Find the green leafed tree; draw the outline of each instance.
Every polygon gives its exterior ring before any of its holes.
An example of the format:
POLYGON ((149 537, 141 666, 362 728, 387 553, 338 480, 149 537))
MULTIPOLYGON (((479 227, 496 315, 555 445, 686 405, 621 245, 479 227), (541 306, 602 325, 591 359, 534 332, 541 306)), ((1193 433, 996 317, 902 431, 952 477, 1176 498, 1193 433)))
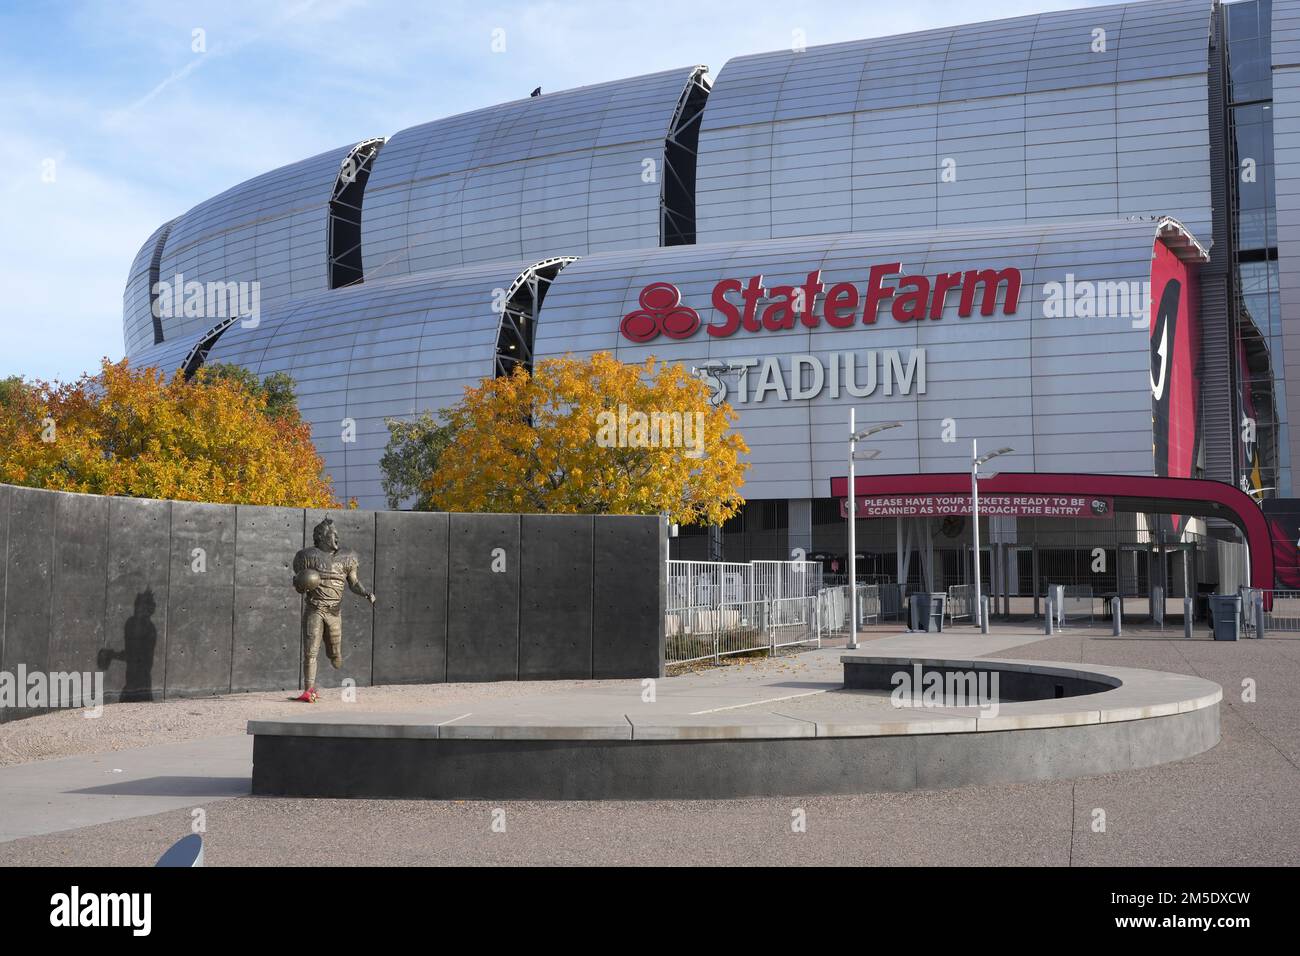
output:
POLYGON ((383 474, 382 485, 390 508, 399 509, 408 499, 415 498, 414 510, 425 511, 437 510, 437 504, 425 488, 429 475, 435 471, 442 455, 455 439, 451 425, 439 423, 430 412, 425 411, 412 421, 390 419, 386 422, 390 436, 380 463, 383 474))
POLYGON ((197 374, 209 381, 233 381, 249 393, 265 398, 267 416, 274 420, 282 420, 296 412, 295 381, 285 372, 275 372, 261 379, 253 372, 241 366, 224 363, 213 363, 202 367, 197 374))
POLYGON ((0 408, 13 407, 17 402, 31 387, 21 376, 11 376, 0 380, 0 408))

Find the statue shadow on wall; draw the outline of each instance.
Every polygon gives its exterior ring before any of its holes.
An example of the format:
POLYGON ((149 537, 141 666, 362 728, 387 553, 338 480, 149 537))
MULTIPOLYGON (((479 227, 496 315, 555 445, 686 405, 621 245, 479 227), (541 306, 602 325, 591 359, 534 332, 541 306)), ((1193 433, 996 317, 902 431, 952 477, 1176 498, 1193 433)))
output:
POLYGON ((157 629, 152 619, 157 606, 152 590, 148 588, 136 595, 133 614, 126 622, 124 629, 124 647, 121 651, 110 648, 102 648, 98 656, 99 670, 106 671, 113 660, 123 660, 126 666, 124 683, 119 699, 123 702, 149 702, 154 700, 152 670, 157 639, 157 629))

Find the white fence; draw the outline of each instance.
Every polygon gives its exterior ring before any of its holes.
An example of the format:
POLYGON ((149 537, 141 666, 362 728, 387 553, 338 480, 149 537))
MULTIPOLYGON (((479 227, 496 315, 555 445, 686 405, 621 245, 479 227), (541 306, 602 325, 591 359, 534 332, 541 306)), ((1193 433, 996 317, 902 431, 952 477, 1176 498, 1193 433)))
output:
POLYGON ((1300 636, 1300 591, 1262 589, 1243 587, 1239 589, 1242 598, 1241 611, 1241 632, 1243 637, 1263 637, 1300 636), (1257 633, 1257 616, 1261 602, 1263 606, 1264 631, 1262 635, 1257 633))
MULTIPOLYGON (((817 596, 817 611, 821 638, 846 635, 849 630, 850 604, 847 584, 822 589, 817 596)), ((858 625, 878 622, 881 614, 880 586, 858 584, 858 625)))
POLYGON ((808 561, 734 563, 669 560, 666 621, 666 661, 671 665, 766 649, 773 653, 777 648, 802 643, 820 643, 821 625, 818 594, 821 582, 821 563, 808 561))
POLYGON ((963 617, 972 619, 973 586, 969 585, 950 585, 947 590, 946 611, 951 622, 963 617))
POLYGON ((669 611, 692 607, 708 607, 777 599, 814 596, 822 587, 822 567, 820 562, 798 561, 759 561, 748 563, 669 560, 668 565, 668 583, 667 606, 669 611))

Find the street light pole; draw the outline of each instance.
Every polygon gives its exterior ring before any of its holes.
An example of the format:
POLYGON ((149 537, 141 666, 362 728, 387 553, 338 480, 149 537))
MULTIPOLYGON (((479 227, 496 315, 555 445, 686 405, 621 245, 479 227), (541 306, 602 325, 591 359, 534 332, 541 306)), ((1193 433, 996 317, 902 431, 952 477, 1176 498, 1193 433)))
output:
POLYGON ((1015 451, 1009 447, 1004 447, 979 458, 977 448, 977 440, 972 439, 972 462, 971 479, 972 517, 974 548, 974 606, 972 610, 972 619, 976 627, 980 627, 982 623, 981 569, 978 500, 978 470, 980 466, 997 457, 1015 451))
POLYGON ((981 557, 979 527, 978 496, 978 463, 977 440, 972 438, 971 498, 972 502, 972 515, 974 546, 974 605, 972 611, 972 619, 976 628, 980 628, 982 623, 981 568, 981 557))
MULTIPOLYGON (((858 603, 856 589, 856 498, 855 475, 856 446, 857 442, 884 430, 901 427, 902 422, 895 422, 873 426, 859 432, 856 428, 856 409, 850 406, 849 418, 847 513, 848 529, 848 570, 850 597, 850 617, 847 649, 857 649, 856 631, 858 620, 858 603)), ((880 454, 878 448, 862 455, 864 459, 873 458, 880 454)))
POLYGON ((856 631, 858 619, 858 612, 856 586, 856 508, 855 459, 856 439, 855 408, 850 407, 849 414, 848 490, 848 580, 850 595, 850 617, 847 649, 857 649, 856 631))

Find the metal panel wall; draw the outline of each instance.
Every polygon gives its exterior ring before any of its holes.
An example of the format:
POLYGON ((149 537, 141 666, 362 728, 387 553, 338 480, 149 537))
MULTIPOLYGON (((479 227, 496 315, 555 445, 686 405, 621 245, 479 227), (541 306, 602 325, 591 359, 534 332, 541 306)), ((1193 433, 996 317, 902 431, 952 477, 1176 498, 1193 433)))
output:
MULTIPOLYGON (((1017 449, 1003 460, 1006 470, 1152 474, 1149 327, 1144 302, 1138 316, 1047 318, 1043 311, 1044 284, 1068 279, 1139 283, 1149 280, 1155 223, 1139 221, 973 230, 921 231, 712 245, 589 256, 565 268, 549 292, 537 326, 537 358, 608 350, 624 361, 641 362, 649 355, 695 368, 711 360, 739 361, 775 356, 788 377, 793 355, 813 355, 829 373, 834 353, 852 352, 864 360, 874 355, 879 370, 874 393, 860 399, 828 387, 812 399, 782 401, 774 389, 758 394, 759 372, 731 378, 727 387, 751 454, 744 494, 756 499, 825 497, 830 476, 842 474, 849 403, 857 404, 860 422, 900 420, 905 424, 872 440, 881 457, 863 465, 863 474, 965 470, 972 436, 1017 449), (817 269, 826 288, 839 281, 863 286, 873 264, 901 262, 904 272, 928 276, 973 269, 1018 267, 1023 281, 1016 313, 957 318, 958 296, 950 294, 941 319, 899 323, 883 308, 875 325, 843 329, 821 325, 713 338, 702 329, 685 341, 662 338, 638 346, 619 334, 619 318, 637 308, 640 289, 654 281, 672 281, 706 325, 716 320, 710 309, 712 290, 721 279, 763 276, 765 286, 800 285, 817 269), (926 389, 884 395, 884 350, 926 349, 926 389), (953 420, 956 441, 943 440, 947 419, 953 420)), ((867 370, 858 368, 857 381, 868 384, 867 370)), ((824 291, 813 304, 821 312, 824 291)))
POLYGON ((701 136, 697 196, 698 236, 702 242, 876 231, 892 220, 903 228, 1166 214, 1180 219, 1196 234, 1208 237, 1210 223, 1209 156, 1205 96, 1209 3, 1162 1, 1058 13, 734 59, 723 68, 706 107, 701 136))
POLYGON ((377 159, 367 186, 362 221, 362 245, 367 279, 482 263, 658 245, 665 138, 675 109, 695 70, 691 67, 527 98, 405 129, 393 135, 377 159), (653 163, 654 177, 644 177, 647 161, 653 163))
POLYGON ((161 225, 141 247, 131 266, 123 298, 123 312, 124 342, 126 354, 132 355, 155 344, 155 330, 151 294, 153 282, 157 281, 157 274, 165 241, 175 220, 161 225))
POLYGON ((501 315, 495 308, 502 294, 532 263, 498 263, 386 280, 369 280, 361 285, 296 299, 281 309, 270 310, 255 329, 233 325, 212 348, 207 361, 238 363, 263 376, 282 370, 295 378, 299 408, 341 499, 356 498, 360 507, 386 508, 379 461, 389 436, 386 419, 408 419, 424 409, 439 409, 459 400, 465 387, 493 375, 501 315))
MULTIPOLYGON (((167 237, 159 270, 160 281, 171 283, 181 273, 187 282, 259 282, 261 307, 272 306, 291 297, 328 289, 329 204, 343 163, 355 145, 347 145, 291 164, 246 181, 198 205, 174 221, 167 237)), ((226 315, 170 318, 163 319, 166 339, 198 337, 226 315)), ((134 354, 128 335, 128 354, 134 354)))
MULTIPOLYGON (((1273 143, 1281 320, 1284 360, 1287 371, 1285 396, 1278 396, 1279 403, 1285 402, 1287 422, 1300 422, 1300 375, 1293 370, 1300 369, 1300 0, 1273 0, 1272 23, 1273 143)), ((1290 443, 1290 466, 1294 482, 1300 477, 1300 441, 1290 443)))

